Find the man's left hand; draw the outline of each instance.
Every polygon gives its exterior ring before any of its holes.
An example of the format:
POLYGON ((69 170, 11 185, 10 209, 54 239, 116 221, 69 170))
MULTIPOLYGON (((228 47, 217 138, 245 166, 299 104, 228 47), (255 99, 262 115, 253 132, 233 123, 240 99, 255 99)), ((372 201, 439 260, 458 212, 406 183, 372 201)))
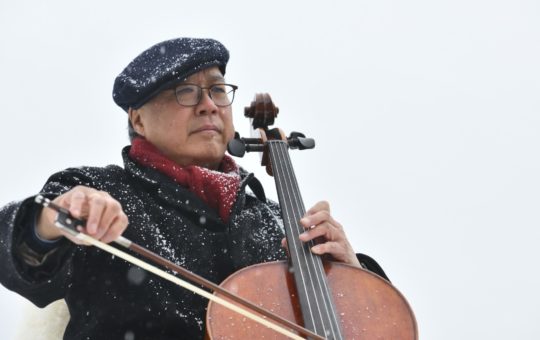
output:
POLYGON ((321 255, 326 254, 331 256, 334 260, 352 265, 357 267, 361 267, 356 255, 345 234, 342 225, 331 216, 329 203, 325 201, 321 201, 313 206, 299 222, 305 229, 304 233, 300 234, 300 241, 307 242, 320 237, 325 240, 310 249, 314 254, 321 255))

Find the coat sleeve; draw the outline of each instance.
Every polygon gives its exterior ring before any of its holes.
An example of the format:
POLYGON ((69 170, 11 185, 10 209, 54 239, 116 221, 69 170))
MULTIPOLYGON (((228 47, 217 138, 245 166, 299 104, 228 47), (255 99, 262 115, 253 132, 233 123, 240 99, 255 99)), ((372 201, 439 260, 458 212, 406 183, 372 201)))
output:
POLYGON ((367 255, 359 253, 356 254, 356 255, 362 267, 380 276, 386 280, 390 282, 389 278, 388 277, 382 268, 374 259, 367 255))
MULTIPOLYGON (((6 288, 15 292, 26 298, 39 307, 43 307, 54 301, 64 297, 66 287, 69 283, 72 271, 71 266, 72 258, 79 248, 66 239, 62 239, 53 249, 44 250, 32 246, 31 237, 33 237, 36 217, 41 209, 34 202, 34 196, 23 201, 10 203, 0 210, 0 281, 6 288)), ((67 191, 77 185, 92 186, 92 182, 82 169, 69 169, 51 176, 40 193, 45 196, 52 199, 67 191)))

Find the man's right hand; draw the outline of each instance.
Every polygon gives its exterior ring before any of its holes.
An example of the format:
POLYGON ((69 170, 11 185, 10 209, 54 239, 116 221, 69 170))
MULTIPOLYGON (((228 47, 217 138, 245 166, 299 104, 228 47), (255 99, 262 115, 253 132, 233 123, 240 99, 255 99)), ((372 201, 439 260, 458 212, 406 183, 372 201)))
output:
MULTIPOLYGON (((76 218, 83 219, 87 221, 85 228, 79 227, 79 231, 103 242, 110 243, 119 237, 124 231, 128 224, 128 219, 119 202, 110 196, 108 193, 83 186, 78 186, 54 199, 53 202, 62 207, 68 209, 71 215, 76 218)), ((40 238, 51 240, 65 236, 77 244, 81 244, 81 241, 64 232, 53 224, 58 213, 51 209, 44 208, 38 218, 36 231, 40 238)))

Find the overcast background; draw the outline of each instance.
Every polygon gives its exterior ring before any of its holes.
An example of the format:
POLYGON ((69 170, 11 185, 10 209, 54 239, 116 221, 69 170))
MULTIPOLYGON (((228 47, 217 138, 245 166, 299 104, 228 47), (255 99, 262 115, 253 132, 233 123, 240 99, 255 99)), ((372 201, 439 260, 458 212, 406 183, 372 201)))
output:
MULTIPOLYGON (((540 339, 540 275, 538 263, 540 256, 540 161, 537 153, 540 143, 540 3, 536 0, 412 0, 408 1, 388 0, 339 2, 293 1, 242 2, 230 1, 14 1, 0 0, 0 71, 1 149, 0 205, 36 194, 50 174, 69 166, 121 164, 120 149, 127 143, 126 114, 111 101, 113 78, 138 54, 158 41, 180 36, 213 37, 223 42, 232 53, 226 79, 240 87, 234 105, 236 130, 247 136, 250 127, 242 112, 257 92, 269 92, 280 109, 277 125, 287 131, 300 131, 317 140, 316 149, 291 154, 307 207, 324 198, 331 202, 334 216, 344 225, 355 250, 374 256, 414 308, 422 339, 446 340, 465 339, 540 339)), ((13 339, 21 324, 28 302, 0 286, 0 339, 13 339)), ((239 162, 259 174, 271 197, 275 197, 273 183, 258 165, 258 155, 250 154, 239 162)))

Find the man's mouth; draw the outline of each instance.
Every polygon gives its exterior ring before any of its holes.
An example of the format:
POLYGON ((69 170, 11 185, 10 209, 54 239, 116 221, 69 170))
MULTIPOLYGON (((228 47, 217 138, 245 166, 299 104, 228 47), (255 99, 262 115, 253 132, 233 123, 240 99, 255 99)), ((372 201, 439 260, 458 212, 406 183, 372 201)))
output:
POLYGON ((216 126, 212 124, 206 124, 192 131, 192 133, 196 133, 210 131, 214 131, 220 133, 221 133, 221 130, 216 126))

